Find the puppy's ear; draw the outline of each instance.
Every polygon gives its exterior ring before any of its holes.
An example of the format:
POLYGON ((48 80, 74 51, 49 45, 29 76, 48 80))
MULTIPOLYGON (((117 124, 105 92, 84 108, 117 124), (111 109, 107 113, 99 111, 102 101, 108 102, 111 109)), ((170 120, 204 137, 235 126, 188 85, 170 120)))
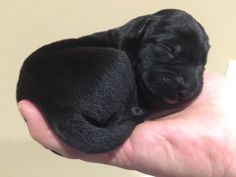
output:
POLYGON ((142 38, 142 36, 143 36, 145 32, 147 27, 148 27, 151 22, 151 20, 152 19, 148 18, 143 22, 136 25, 138 26, 134 26, 135 28, 133 30, 132 35, 131 33, 129 37, 128 35, 128 38, 135 39, 142 38))
POLYGON ((151 21, 151 19, 150 15, 145 16, 139 17, 133 20, 132 20, 123 26, 117 29, 118 35, 120 40, 119 41, 121 45, 121 46, 126 45, 127 41, 135 41, 133 40, 141 39, 142 37, 145 33, 146 28, 150 25, 151 21))

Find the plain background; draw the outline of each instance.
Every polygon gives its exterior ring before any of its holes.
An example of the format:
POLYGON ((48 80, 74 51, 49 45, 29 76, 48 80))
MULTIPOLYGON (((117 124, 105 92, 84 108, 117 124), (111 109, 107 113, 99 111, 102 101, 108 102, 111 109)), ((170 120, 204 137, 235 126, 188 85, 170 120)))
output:
POLYGON ((104 177, 119 176, 136 177, 141 176, 141 174, 112 167, 82 162, 78 160, 69 160, 55 156, 47 151, 31 139, 29 135, 25 124, 17 110, 15 98, 15 89, 21 64, 28 55, 42 45, 55 41, 67 38, 74 38, 120 26, 135 17, 152 13, 162 9, 171 8, 176 8, 184 10, 193 15, 204 27, 210 38, 211 49, 209 54, 207 68, 224 75, 226 70, 228 60, 236 58, 235 42, 236 36, 236 13, 235 9, 236 5, 236 0, 200 0, 196 1, 184 0, 117 0, 42 0, 38 1, 34 0, 0 0, 0 111, 0 174, 1 177, 32 177, 41 176, 50 177, 67 176, 71 177, 76 176, 100 176, 104 177))

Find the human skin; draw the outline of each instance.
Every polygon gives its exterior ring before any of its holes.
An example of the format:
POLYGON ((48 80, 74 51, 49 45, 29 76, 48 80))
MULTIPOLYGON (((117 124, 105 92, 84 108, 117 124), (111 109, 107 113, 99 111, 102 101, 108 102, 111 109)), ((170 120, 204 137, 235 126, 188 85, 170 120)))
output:
POLYGON ((223 77, 211 72, 204 72, 204 86, 201 94, 194 102, 182 111, 154 120, 148 120, 136 126, 130 137, 118 148, 107 153, 95 154, 85 154, 70 147, 63 143, 50 129, 38 109, 30 101, 22 100, 17 104, 22 115, 26 120, 31 137, 48 149, 56 152, 67 158, 80 159, 87 161, 107 164, 129 169, 135 170, 152 175, 160 177, 236 177, 236 108, 233 101, 236 100, 236 96, 229 84, 223 77))

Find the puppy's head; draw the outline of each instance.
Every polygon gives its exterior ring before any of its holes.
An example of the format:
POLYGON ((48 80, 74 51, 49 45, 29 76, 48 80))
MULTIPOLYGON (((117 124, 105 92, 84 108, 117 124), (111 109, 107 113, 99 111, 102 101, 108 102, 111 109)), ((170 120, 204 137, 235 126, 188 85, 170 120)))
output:
POLYGON ((142 38, 142 43, 137 57, 136 64, 140 89, 143 97, 152 104, 157 104, 161 107, 176 106, 176 104, 181 104, 189 101, 198 96, 202 88, 203 80, 203 73, 209 48, 208 37, 203 28, 194 18, 185 12, 178 10, 163 10, 149 17, 149 25, 145 30, 145 32, 142 38))

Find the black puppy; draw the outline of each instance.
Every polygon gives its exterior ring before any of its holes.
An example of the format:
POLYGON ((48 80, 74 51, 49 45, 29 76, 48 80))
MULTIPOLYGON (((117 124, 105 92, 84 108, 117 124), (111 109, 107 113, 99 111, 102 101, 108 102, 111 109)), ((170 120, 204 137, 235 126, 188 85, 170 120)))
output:
POLYGON ((17 87, 17 101, 27 99, 33 102, 40 110, 46 119, 49 125, 64 142, 73 147, 88 153, 97 153, 111 150, 121 145, 130 134, 136 125, 149 116, 152 111, 170 113, 179 109, 184 105, 198 96, 202 88, 204 66, 206 62, 207 53, 209 48, 208 38, 203 28, 195 19, 185 12, 178 10, 164 10, 154 14, 138 17, 121 27, 79 38, 60 41, 42 47, 29 56, 22 66, 17 87))

